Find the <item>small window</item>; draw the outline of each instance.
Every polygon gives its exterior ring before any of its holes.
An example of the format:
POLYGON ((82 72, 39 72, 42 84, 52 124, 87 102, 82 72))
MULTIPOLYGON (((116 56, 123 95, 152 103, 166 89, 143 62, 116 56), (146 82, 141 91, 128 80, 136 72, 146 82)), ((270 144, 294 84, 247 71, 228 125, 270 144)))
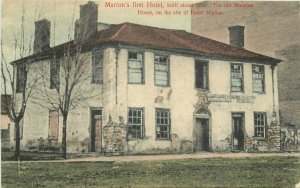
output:
POLYGON ((155 68, 155 85, 162 86, 169 86, 169 60, 168 56, 165 56, 155 55, 155 65, 154 70, 155 68))
POLYGON ((10 125, 9 123, 6 129, 1 129, 1 141, 2 143, 8 141, 10 141, 10 125))
POLYGON ((208 89, 208 63, 205 61, 195 61, 195 84, 196 88, 201 89, 208 89))
POLYGON ((57 110, 50 110, 49 113, 49 133, 48 138, 52 140, 56 140, 58 139, 59 129, 59 111, 57 110))
POLYGON ((92 84, 102 84, 103 82, 103 53, 102 51, 98 51, 94 53, 93 52, 92 59, 92 84))
POLYGON ((265 85, 265 81, 264 66, 262 65, 253 65, 252 67, 253 83, 253 92, 263 93, 264 91, 265 85))
POLYGON ((143 65, 144 67, 143 60, 143 54, 141 53, 129 52, 128 55, 128 83, 144 83, 143 72, 144 70, 143 65))
POLYGON ((141 138, 140 139, 144 137, 143 133, 144 131, 143 109, 139 108, 129 108, 128 117, 128 127, 127 131, 128 133, 128 138, 130 139, 132 138, 137 139, 141 138))
POLYGON ((254 137, 265 138, 265 134, 266 126, 267 122, 266 113, 259 113, 255 112, 254 115, 254 137))
POLYGON ((156 138, 159 139, 170 139, 171 119, 170 121, 170 111, 167 109, 156 109, 156 138))
POLYGON ((231 91, 234 92, 243 92, 243 66, 240 64, 231 64, 231 91))
POLYGON ((26 72, 24 71, 26 71, 25 66, 24 64, 21 64, 17 66, 17 78, 16 83, 17 81, 16 86, 16 92, 19 93, 23 92, 25 88, 25 76, 26 72))
POLYGON ((50 61, 50 89, 59 89, 60 83, 60 63, 58 59, 57 59, 50 61))

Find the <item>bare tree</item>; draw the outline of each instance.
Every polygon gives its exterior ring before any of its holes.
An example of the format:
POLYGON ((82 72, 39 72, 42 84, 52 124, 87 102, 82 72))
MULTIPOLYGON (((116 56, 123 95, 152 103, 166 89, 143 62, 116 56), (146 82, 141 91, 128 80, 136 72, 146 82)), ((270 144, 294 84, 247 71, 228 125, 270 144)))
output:
POLYGON ((91 86, 91 63, 89 63, 92 56, 92 52, 82 53, 81 45, 74 46, 72 41, 63 44, 63 52, 61 49, 53 48, 49 66, 41 65, 39 69, 39 75, 41 78, 41 82, 37 88, 34 98, 35 103, 47 109, 52 109, 59 110, 63 118, 62 137, 62 157, 66 159, 67 145, 67 125, 69 113, 73 110, 80 106, 84 106, 87 101, 92 98, 99 97, 101 94, 96 92, 96 88, 91 86))
POLYGON ((26 106, 30 97, 32 96, 32 92, 37 83, 38 79, 38 75, 32 75, 29 80, 29 75, 31 71, 31 60, 23 58, 33 53, 31 44, 33 38, 32 34, 29 39, 25 37, 25 3, 23 2, 22 12, 22 16, 20 32, 19 36, 14 35, 15 56, 15 60, 17 56, 23 61, 15 62, 12 67, 6 59, 7 54, 5 54, 3 47, 3 41, 1 37, 1 66, 2 92, 5 96, 11 95, 11 97, 3 97, 3 106, 8 113, 8 115, 12 122, 14 122, 15 130, 15 158, 18 159, 20 158, 20 123, 24 116, 26 110, 26 106))

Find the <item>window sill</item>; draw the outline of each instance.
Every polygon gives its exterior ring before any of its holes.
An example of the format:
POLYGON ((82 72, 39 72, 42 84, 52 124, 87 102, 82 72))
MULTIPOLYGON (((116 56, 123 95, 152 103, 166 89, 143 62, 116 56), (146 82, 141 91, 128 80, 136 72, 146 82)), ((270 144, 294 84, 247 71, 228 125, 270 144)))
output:
POLYGON ((257 92, 253 91, 253 93, 260 95, 263 95, 267 93, 263 92, 257 92))
POLYGON ((166 88, 171 86, 169 85, 162 85, 154 84, 155 86, 159 87, 163 87, 166 88))
POLYGON ((230 93, 237 93, 244 94, 244 91, 230 91, 230 93))
POLYGON ((209 89, 197 88, 195 88, 196 91, 205 92, 209 92, 209 89))
POLYGON ((135 85, 145 85, 145 83, 144 82, 140 83, 133 83, 129 82, 126 84, 135 85))
POLYGON ((167 139, 159 138, 154 139, 157 141, 172 141, 172 139, 167 139))
POLYGON ((255 140, 260 141, 267 141, 267 139, 263 137, 253 137, 255 140))
POLYGON ((127 138, 127 141, 135 141, 146 140, 144 138, 127 138))

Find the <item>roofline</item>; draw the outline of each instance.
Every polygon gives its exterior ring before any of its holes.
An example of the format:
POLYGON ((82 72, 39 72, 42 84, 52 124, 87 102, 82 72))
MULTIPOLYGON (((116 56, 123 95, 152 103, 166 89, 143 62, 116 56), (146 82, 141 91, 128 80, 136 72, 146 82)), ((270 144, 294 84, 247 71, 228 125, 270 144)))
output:
MULTIPOLYGON (((90 51, 94 48, 98 46, 102 46, 102 48, 113 46, 122 46, 126 48, 131 47, 142 47, 143 49, 160 50, 166 51, 169 52, 175 52, 175 53, 188 55, 199 56, 203 58, 216 60, 235 61, 242 62, 270 64, 275 65, 283 61, 282 60, 262 55, 267 58, 266 59, 258 58, 251 58, 235 57, 223 55, 218 55, 198 52, 196 51, 177 48, 178 49, 172 48, 170 48, 158 47, 154 45, 144 44, 131 44, 127 42, 108 41, 110 42, 104 42, 96 44, 88 45, 90 44, 84 45, 83 44, 84 47, 82 53, 90 51)), ((24 61, 31 61, 32 63, 36 61, 49 59, 55 52, 57 54, 56 55, 60 56, 64 53, 62 51, 58 51, 57 47, 68 44, 68 43, 72 43, 74 41, 69 41, 71 42, 64 43, 55 47, 53 47, 45 51, 38 54, 34 54, 21 59, 16 60, 10 63, 10 64, 15 65, 13 64, 18 64, 24 61), (48 53, 46 52, 49 51, 48 53)))

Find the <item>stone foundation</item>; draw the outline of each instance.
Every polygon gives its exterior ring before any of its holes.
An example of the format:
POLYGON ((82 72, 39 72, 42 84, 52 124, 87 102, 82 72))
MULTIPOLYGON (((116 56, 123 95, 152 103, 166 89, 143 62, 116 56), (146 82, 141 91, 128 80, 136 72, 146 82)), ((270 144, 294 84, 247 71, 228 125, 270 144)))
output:
POLYGON ((245 151, 273 151, 271 152, 277 151, 275 152, 281 151, 280 137, 280 127, 275 123, 271 123, 271 124, 267 129, 266 133, 266 137, 265 139, 246 136, 244 141, 245 151))
POLYGON ((112 122, 111 119, 107 124, 107 125, 103 127, 103 134, 104 146, 104 150, 103 150, 105 155, 123 155, 126 151, 125 146, 126 148, 126 127, 122 120, 121 123, 112 122))

